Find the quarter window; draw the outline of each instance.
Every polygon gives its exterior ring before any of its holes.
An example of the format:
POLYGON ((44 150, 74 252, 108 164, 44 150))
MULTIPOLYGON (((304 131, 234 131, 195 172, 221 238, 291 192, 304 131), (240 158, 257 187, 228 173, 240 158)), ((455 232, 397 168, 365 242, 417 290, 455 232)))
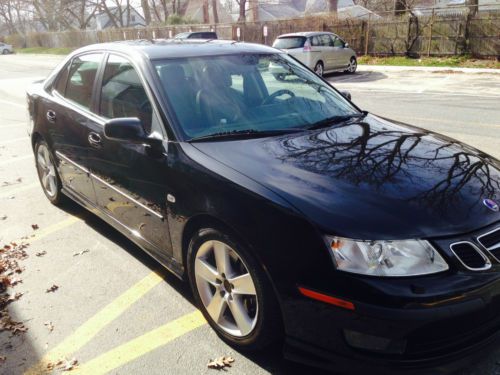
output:
POLYGON ((88 55, 77 56, 72 61, 68 76, 68 81, 66 87, 64 96, 68 99, 71 100, 84 107, 90 110, 92 94, 95 79, 99 65, 102 58, 102 54, 86 54, 88 55))

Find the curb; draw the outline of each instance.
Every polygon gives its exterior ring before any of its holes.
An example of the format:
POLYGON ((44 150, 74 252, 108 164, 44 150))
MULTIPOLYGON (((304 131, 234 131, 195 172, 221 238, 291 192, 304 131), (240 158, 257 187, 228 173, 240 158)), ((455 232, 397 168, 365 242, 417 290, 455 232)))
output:
POLYGON ((393 72, 415 71, 419 72, 436 73, 456 73, 479 74, 500 74, 500 69, 480 68, 470 68, 448 67, 430 67, 408 66, 396 66, 374 65, 358 65, 358 70, 366 71, 393 72))

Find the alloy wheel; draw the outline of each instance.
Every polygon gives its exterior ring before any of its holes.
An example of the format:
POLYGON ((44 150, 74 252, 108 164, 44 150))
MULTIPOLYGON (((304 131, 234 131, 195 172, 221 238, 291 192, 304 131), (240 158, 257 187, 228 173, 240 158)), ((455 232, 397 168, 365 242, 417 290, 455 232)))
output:
POLYGON ((223 242, 215 240, 211 240, 203 243, 198 249, 195 260, 194 271, 197 290, 205 309, 218 327, 234 337, 241 337, 248 336, 256 326, 258 314, 258 300, 254 281, 247 267, 235 250, 223 242))
POLYGON ((55 166, 50 155, 50 153, 46 145, 42 143, 38 147, 36 159, 37 163, 38 171, 42 185, 47 194, 51 197, 55 197, 57 193, 57 177, 56 173, 55 166))
POLYGON ((348 66, 348 72, 351 73, 355 73, 355 72, 357 68, 357 62, 355 58, 352 58, 348 66))
POLYGON ((324 71, 323 66, 322 64, 318 62, 316 65, 315 70, 314 70, 317 75, 319 76, 323 76, 324 71))

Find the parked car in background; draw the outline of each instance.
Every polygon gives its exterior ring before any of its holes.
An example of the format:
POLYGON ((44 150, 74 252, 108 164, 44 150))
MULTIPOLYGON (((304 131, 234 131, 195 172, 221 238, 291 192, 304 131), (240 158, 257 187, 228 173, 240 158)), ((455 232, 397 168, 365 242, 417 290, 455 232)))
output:
POLYGON ((203 31, 199 32, 186 32, 180 33, 174 36, 174 39, 207 39, 211 40, 214 39, 218 39, 218 36, 216 32, 208 31, 203 31))
MULTIPOLYGON (((349 73, 355 73, 357 66, 357 60, 355 51, 343 40, 338 35, 328 32, 301 32, 297 33, 284 34, 277 37, 273 44, 273 47, 280 49, 297 59, 311 69, 320 76, 326 73, 338 71, 343 71, 349 73)), ((287 73, 277 71, 276 75, 287 73)))
POLYGON ((0 42, 0 53, 5 55, 6 54, 13 53, 13 49, 12 45, 10 45, 0 42))

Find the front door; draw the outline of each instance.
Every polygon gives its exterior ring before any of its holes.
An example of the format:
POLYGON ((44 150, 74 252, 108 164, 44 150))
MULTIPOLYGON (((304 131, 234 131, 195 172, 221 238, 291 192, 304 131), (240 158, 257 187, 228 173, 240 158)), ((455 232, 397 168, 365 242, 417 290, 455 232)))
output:
POLYGON ((88 168, 88 160, 90 147, 88 134, 88 130, 96 121, 95 115, 91 112, 93 95, 97 73, 104 55, 100 53, 91 53, 75 57, 59 75, 52 93, 54 100, 46 105, 45 114, 59 166, 59 173, 66 189, 80 199, 95 204, 95 195, 88 168))
MULTIPOLYGON (((154 153, 145 145, 128 142, 107 139, 104 134, 104 127, 94 129, 100 141, 99 147, 94 147, 90 157, 90 166, 99 207, 107 214, 111 216, 141 241, 145 241, 150 251, 162 260, 168 261, 171 254, 171 245, 166 212, 168 184, 166 169, 168 168, 166 154, 154 153)), ((104 121, 115 118, 136 117, 140 119, 147 133, 154 137, 163 138, 165 132, 153 108, 142 80, 133 65, 126 58, 110 53, 105 66, 99 91, 100 100, 98 111, 100 116, 104 121)))

